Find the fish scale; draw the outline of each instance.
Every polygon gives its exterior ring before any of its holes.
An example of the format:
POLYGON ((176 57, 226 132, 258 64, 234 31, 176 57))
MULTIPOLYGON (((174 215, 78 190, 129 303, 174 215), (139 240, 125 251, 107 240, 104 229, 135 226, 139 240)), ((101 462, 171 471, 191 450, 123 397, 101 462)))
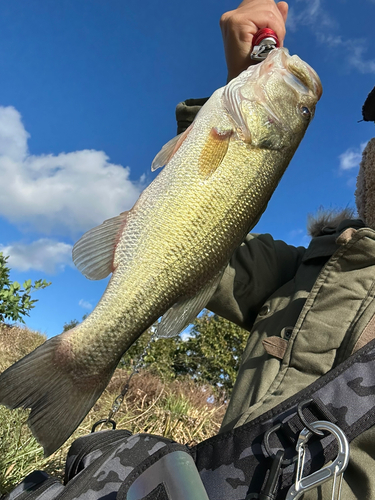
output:
POLYGON ((161 316, 156 332, 161 338, 179 334, 208 303, 233 252, 260 217, 306 130, 321 94, 321 84, 315 72, 304 62, 280 48, 272 51, 264 62, 250 67, 225 87, 218 89, 201 109, 192 125, 185 133, 169 142, 154 159, 153 168, 165 167, 142 194, 132 209, 87 232, 73 248, 73 258, 78 268, 90 279, 100 279, 112 272, 112 276, 102 297, 94 310, 80 325, 51 339, 0 375, 0 403, 12 408, 20 407, 31 408, 28 424, 48 455, 61 446, 83 419, 105 388, 122 355, 139 336, 161 316))

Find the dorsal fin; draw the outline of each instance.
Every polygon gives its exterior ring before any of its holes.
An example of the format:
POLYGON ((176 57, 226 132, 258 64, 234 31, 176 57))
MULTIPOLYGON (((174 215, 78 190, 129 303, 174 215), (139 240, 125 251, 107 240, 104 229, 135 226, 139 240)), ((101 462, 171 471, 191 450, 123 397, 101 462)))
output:
POLYGON ((85 275, 88 279, 95 280, 103 279, 113 271, 113 262, 115 249, 120 235, 126 222, 128 212, 124 212, 119 215, 105 221, 100 225, 86 232, 74 246, 72 253, 74 263, 80 272, 85 275))
POLYGON ((191 129, 193 124, 191 124, 184 132, 178 135, 166 143, 155 157, 152 163, 151 167, 151 171, 154 171, 163 166, 167 164, 178 149, 187 137, 191 129))

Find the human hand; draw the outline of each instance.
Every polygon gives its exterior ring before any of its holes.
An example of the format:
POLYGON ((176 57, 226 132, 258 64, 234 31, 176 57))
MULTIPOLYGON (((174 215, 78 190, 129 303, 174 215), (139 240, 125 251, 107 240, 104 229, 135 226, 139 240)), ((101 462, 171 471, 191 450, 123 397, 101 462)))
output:
POLYGON ((223 39, 228 72, 228 82, 237 76, 251 65, 257 62, 250 59, 250 54, 253 37, 261 28, 270 28, 275 32, 282 47, 286 31, 285 27, 288 11, 288 5, 284 0, 276 4, 273 0, 244 0, 237 9, 224 13, 220 20, 220 25, 223 39))

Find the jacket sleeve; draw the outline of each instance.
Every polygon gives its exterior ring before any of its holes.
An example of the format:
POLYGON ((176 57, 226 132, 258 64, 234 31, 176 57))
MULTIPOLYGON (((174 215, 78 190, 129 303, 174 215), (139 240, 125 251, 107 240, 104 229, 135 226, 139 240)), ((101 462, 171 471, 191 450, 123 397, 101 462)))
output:
POLYGON ((203 105, 207 102, 208 98, 201 98, 199 99, 189 99, 185 101, 178 104, 176 108, 177 132, 179 134, 185 131, 191 124, 196 116, 203 105))
POLYGON ((268 234, 257 235, 249 234, 234 253, 225 271, 217 289, 206 307, 213 312, 233 322, 246 329, 250 330, 261 307, 264 303, 275 291, 293 278, 306 250, 304 247, 293 247, 280 240, 275 240, 268 234))

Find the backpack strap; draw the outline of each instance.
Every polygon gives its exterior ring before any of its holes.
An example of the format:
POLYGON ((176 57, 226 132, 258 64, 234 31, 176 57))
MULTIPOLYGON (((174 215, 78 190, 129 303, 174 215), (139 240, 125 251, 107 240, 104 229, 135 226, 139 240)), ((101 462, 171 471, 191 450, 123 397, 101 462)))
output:
MULTIPOLYGON (((248 493, 258 493, 262 488, 267 470, 268 455, 263 441, 267 432, 268 448, 275 454, 280 449, 284 450, 286 459, 290 459, 289 464, 282 468, 280 475, 280 486, 278 498, 284 498, 295 477, 295 467, 292 461, 295 454, 295 446, 299 433, 306 425, 307 421, 328 420, 335 423, 342 429, 350 441, 375 424, 375 339, 351 356, 347 360, 300 392, 254 420, 232 430, 213 437, 190 449, 210 500, 243 500, 248 493)), ((329 435, 315 441, 307 451, 305 473, 309 474, 335 458, 337 451, 337 443, 333 436, 329 435)))
POLYGON ((364 329, 360 335, 353 349, 353 353, 360 349, 374 339, 375 339, 375 315, 374 315, 364 329))

